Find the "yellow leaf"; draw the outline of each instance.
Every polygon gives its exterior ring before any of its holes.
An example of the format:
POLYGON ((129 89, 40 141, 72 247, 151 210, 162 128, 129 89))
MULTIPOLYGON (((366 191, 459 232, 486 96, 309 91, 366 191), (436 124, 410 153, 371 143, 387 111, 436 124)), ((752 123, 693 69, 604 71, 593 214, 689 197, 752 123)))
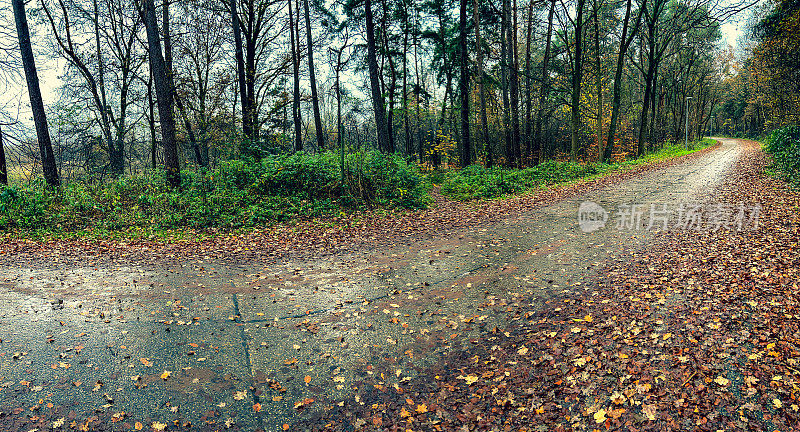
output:
POLYGON ((605 410, 601 408, 601 409, 593 414, 596 423, 602 423, 606 421, 606 412, 605 410))
POLYGON ((255 403, 252 407, 254 412, 260 412, 262 408, 262 405, 259 403, 255 403))
POLYGON ((137 430, 141 430, 143 429, 143 425, 142 423, 137 421, 134 426, 134 429, 137 430))
POLYGON ((416 412, 422 414, 428 412, 426 404, 418 404, 416 408, 416 412))
POLYGON ((729 380, 721 376, 718 376, 718 377, 714 379, 714 382, 722 386, 727 386, 730 382, 729 380))
POLYGON ((520 347, 517 352, 520 355, 524 355, 528 353, 529 349, 523 345, 523 346, 520 347))
POLYGON ((144 366, 149 367, 153 366, 153 363, 148 359, 150 358, 140 358, 140 361, 144 366))
POLYGON ((646 415, 649 420, 655 420, 656 418, 656 405, 654 404, 643 404, 642 407, 642 412, 646 415))
POLYGON ((171 375, 171 371, 167 371, 165 370, 160 376, 161 379, 163 380, 167 380, 170 376, 171 375))
POLYGON ((478 376, 474 375, 468 375, 466 376, 460 376, 456 378, 459 379, 464 379, 467 384, 470 385, 474 384, 478 379, 478 376))
POLYGON ((163 423, 156 421, 150 426, 156 431, 160 431, 158 432, 165 430, 165 429, 167 425, 163 423))
POLYGON ((782 408, 782 403, 779 399, 775 398, 772 401, 774 407, 777 408, 782 408))
POLYGON ((587 315, 584 317, 584 321, 589 322, 593 322, 593 317, 591 315, 587 315))
POLYGON ((304 378, 304 382, 307 384, 309 384, 311 381, 311 376, 306 375, 304 378))
POLYGON ((407 411, 405 407, 404 406, 401 410, 400 415, 403 419, 404 418, 408 417, 412 415, 411 413, 407 411))

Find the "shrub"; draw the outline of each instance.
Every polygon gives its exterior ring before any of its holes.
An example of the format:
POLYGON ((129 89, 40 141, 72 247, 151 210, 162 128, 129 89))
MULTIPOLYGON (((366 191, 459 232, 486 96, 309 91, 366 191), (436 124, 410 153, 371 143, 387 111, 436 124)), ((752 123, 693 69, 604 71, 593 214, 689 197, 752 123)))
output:
POLYGON ((575 163, 554 161, 550 160, 536 166, 519 170, 496 167, 489 169, 476 165, 469 166, 459 171, 455 171, 445 174, 441 189, 442 194, 453 199, 465 201, 475 199, 495 198, 505 194, 518 193, 557 183, 573 180, 606 172, 615 167, 614 165, 594 163, 583 165, 575 163))
POLYGON ((800 127, 794 125, 776 130, 768 137, 765 143, 765 150, 772 155, 775 166, 780 170, 781 174, 787 181, 795 186, 800 186, 800 127))
POLYGON ((356 209, 362 207, 417 208, 427 205, 430 201, 428 184, 415 166, 409 166, 401 156, 369 152, 347 155, 343 183, 337 155, 333 153, 310 154, 299 153, 268 156, 259 161, 252 159, 222 161, 216 168, 182 172, 182 188, 174 191, 167 186, 163 172, 153 171, 122 177, 105 183, 75 182, 65 185, 59 190, 52 190, 40 181, 0 188, 0 230, 20 229, 34 231, 71 231, 97 228, 114 231, 135 229, 158 230, 187 227, 202 228, 262 226, 276 221, 330 215, 341 209, 356 209))

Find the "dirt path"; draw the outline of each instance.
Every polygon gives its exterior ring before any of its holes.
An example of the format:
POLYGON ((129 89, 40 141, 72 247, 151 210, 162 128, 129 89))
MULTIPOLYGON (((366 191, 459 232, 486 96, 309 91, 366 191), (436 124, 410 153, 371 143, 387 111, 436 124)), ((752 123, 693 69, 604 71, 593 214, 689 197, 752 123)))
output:
POLYGON ((0 275, 0 392, 1 422, 7 430, 51 427, 53 422, 89 424, 89 429, 131 429, 140 421, 146 428, 166 424, 170 429, 215 430, 277 430, 297 422, 314 422, 365 407, 383 395, 399 395, 412 383, 453 372, 442 369, 442 359, 456 359, 474 345, 510 338, 508 314, 522 309, 530 313, 546 309, 553 299, 578 293, 586 299, 596 295, 589 287, 615 263, 646 252, 659 233, 645 228, 652 207, 704 201, 732 172, 746 144, 724 139, 720 147, 673 165, 629 175, 615 183, 497 220, 447 230, 439 235, 405 236, 403 243, 392 245, 390 239, 373 238, 385 247, 306 259, 302 257, 237 265, 217 262, 197 252, 171 265, 80 264, 73 253, 64 269, 45 268, 6 257, 0 275), (610 212, 605 228, 583 233, 578 223, 578 207, 589 200, 610 212), (641 205, 642 217, 639 229, 623 224, 617 229, 621 211, 631 204, 641 205))

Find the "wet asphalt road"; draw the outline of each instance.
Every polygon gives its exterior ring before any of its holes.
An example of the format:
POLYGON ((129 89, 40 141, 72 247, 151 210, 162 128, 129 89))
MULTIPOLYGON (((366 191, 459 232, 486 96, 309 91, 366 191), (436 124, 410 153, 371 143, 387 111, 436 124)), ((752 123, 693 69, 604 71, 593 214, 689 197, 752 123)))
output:
POLYGON ((17 416, 38 417, 51 426, 53 421, 80 424, 93 417, 105 426, 130 430, 140 421, 146 430, 161 422, 170 428, 191 423, 195 429, 276 430, 343 404, 364 403, 358 395, 366 378, 378 391, 394 391, 472 339, 507 326, 506 313, 521 303, 533 308, 561 290, 580 290, 587 278, 602 277, 603 262, 622 259, 646 247, 653 231, 616 228, 615 212, 621 204, 660 205, 703 200, 730 170, 741 152, 737 141, 722 139, 724 145, 697 158, 569 199, 490 226, 477 226, 457 237, 427 239, 389 249, 314 260, 243 266, 215 263, 213 259, 185 263, 179 268, 128 267, 110 268, 0 268, 0 408, 6 420, 17 416), (578 225, 578 207, 584 201, 596 202, 612 214, 606 227, 587 234, 578 225))

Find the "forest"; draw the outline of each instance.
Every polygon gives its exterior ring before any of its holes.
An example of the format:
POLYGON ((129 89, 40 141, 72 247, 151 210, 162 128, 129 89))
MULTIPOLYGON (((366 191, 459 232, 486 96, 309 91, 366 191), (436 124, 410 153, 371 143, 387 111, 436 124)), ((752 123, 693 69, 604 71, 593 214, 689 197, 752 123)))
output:
MULTIPOLYGON (((0 107, 0 183, 9 184, 0 195, 0 205, 9 210, 0 223, 5 229, 52 224, 49 214, 66 205, 76 216, 54 222, 80 228, 96 217, 135 206, 152 222, 163 209, 180 207, 187 210, 166 225, 208 226, 241 225, 366 205, 412 208, 426 205, 431 184, 447 183, 467 199, 513 192, 527 186, 509 185, 508 177, 534 186, 600 173, 661 150, 676 151, 711 134, 755 136, 792 123, 797 114, 796 69, 796 5, 791 2, 757 4, 714 0, 529 0, 335 0, 135 0, 13 0, 0 10, 0 76, 7 93, 23 89, 0 107), (747 31, 736 50, 722 42, 721 24, 736 17, 748 20, 747 31), (40 88, 43 65, 48 76, 59 74, 54 101, 45 106, 40 88), (246 211, 222 217, 229 207, 246 207, 246 211), (795 18, 788 24, 778 24, 788 13, 795 18)), ((131 226, 121 214, 109 227, 131 226)))

